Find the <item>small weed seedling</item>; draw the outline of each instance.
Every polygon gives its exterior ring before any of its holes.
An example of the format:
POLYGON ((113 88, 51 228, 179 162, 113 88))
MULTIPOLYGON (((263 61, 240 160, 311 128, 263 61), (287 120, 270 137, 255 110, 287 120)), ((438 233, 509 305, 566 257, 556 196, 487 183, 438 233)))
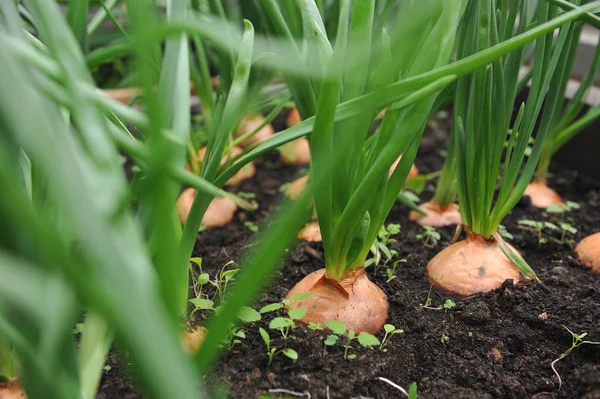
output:
MULTIPOLYGON (((422 307, 427 309, 434 310, 439 310, 446 309, 448 310, 453 308, 456 306, 455 302, 450 299, 446 299, 446 300, 442 306, 437 306, 439 307, 432 306, 431 290, 432 290, 434 283, 432 282, 428 291, 427 297, 425 303, 422 307)), ((438 277, 434 276, 435 280, 441 283, 442 280, 438 277)))
POLYGON ((266 346, 268 359, 268 365, 270 366, 275 356, 279 354, 282 354, 294 361, 298 359, 298 355, 296 351, 290 348, 280 349, 271 345, 271 340, 268 332, 262 328, 259 328, 259 332, 266 346))
POLYGON ((440 339, 440 342, 444 344, 447 344, 448 343, 450 339, 447 335, 443 334, 442 335, 440 339))
POLYGON ((561 233, 561 237, 559 241, 560 244, 568 244, 572 245, 576 242, 571 238, 566 237, 567 232, 568 233, 572 235, 573 235, 577 233, 577 229, 572 226, 571 224, 564 222, 559 222, 558 225, 560 229, 561 233))
POLYGON ((395 274, 397 266, 400 263, 405 263, 408 261, 405 259, 401 259, 394 261, 391 268, 388 267, 386 270, 386 274, 387 278, 386 283, 390 282, 397 277, 395 274))
POLYGON ((506 227, 500 224, 498 227, 498 232, 502 238, 509 240, 513 240, 514 238, 514 237, 511 233, 507 231, 506 227))
POLYGON ((521 226, 522 225, 534 228, 538 234, 538 242, 540 246, 546 243, 551 239, 560 244, 574 244, 574 239, 567 237, 567 233, 571 235, 577 233, 577 229, 565 221, 558 221, 555 223, 544 221, 534 221, 525 219, 518 222, 521 226), (551 236, 544 236, 544 230, 556 231, 560 232, 560 239, 557 239, 551 236))
POLYGON ((558 225, 561 232, 561 237, 558 242, 561 244, 567 244, 572 245, 576 242, 571 238, 567 238, 566 235, 568 233, 572 235, 577 233, 577 229, 572 225, 573 221, 573 217, 566 217, 566 214, 571 211, 579 209, 580 205, 575 202, 567 201, 562 204, 549 206, 546 210, 547 213, 555 215, 551 220, 558 225))
MULTIPOLYGON (((389 224, 386 226, 382 226, 370 250, 373 256, 365 262, 365 268, 372 264, 374 267, 374 273, 376 274, 380 266, 385 266, 398 254, 396 250, 390 249, 389 245, 397 241, 390 236, 400 233, 400 224, 389 224), (382 253, 385 257, 382 264, 382 259, 382 253)), ((395 264, 394 269, 395 271, 395 264)))
MULTIPOLYGON (((228 350, 232 350, 235 345, 241 343, 241 340, 246 338, 245 332, 240 327, 233 323, 232 322, 229 326, 228 330, 221 342, 223 346, 227 348, 228 350)), ((247 306, 243 306, 238 313, 237 316, 239 320, 245 323, 249 323, 258 321, 262 318, 260 313, 254 309, 247 306)), ((214 310, 217 315, 222 307, 222 306, 217 306, 214 310)))
POLYGON ((296 327, 295 320, 301 319, 306 314, 307 310, 306 308, 296 308, 288 312, 288 317, 274 317, 269 324, 269 329, 274 330, 278 330, 282 335, 285 343, 287 340, 290 336, 290 332, 296 327))
POLYGON ((309 322, 308 327, 310 329, 314 331, 320 331, 324 330, 322 323, 320 322, 314 323, 316 322, 309 322))
POLYGON ((572 335, 572 343, 571 347, 564 352, 556 359, 551 363, 551 367, 553 371, 557 377, 559 382, 559 390, 562 385, 562 380, 560 376, 555 367, 555 364, 559 361, 563 359, 567 356, 576 348, 580 346, 585 344, 592 345, 600 345, 600 342, 588 341, 583 340, 587 335, 587 333, 577 334, 573 332, 565 326, 562 326, 572 335))
POLYGON ((202 266, 202 258, 198 257, 190 258, 190 267, 189 265, 190 278, 191 282, 192 280, 193 290, 196 298, 202 298, 202 290, 204 286, 209 282, 210 278, 209 273, 203 273, 202 266), (198 277, 194 277, 193 269, 195 264, 198 269, 198 277))
POLYGON ((435 228, 430 226, 423 226, 423 232, 416 235, 416 238, 422 242, 425 247, 431 248, 435 247, 442 236, 437 232, 435 228))
MULTIPOLYGON (((272 319, 269 325, 269 329, 280 331, 285 342, 290 337, 290 333, 296 327, 295 320, 301 319, 306 314, 307 310, 306 308, 298 308, 290 310, 289 309, 291 301, 284 299, 280 302, 267 305, 260 309, 260 313, 262 314, 284 309, 287 315, 286 317, 279 316, 272 319)), ((306 299, 313 295, 310 292, 296 294, 292 297, 292 301, 296 301, 306 299)), ((323 329, 322 326, 313 323, 308 327, 314 330, 323 329)))
POLYGON ((235 325, 231 323, 227 333, 224 337, 222 341, 222 345, 227 348, 230 352, 234 347, 236 345, 242 342, 242 339, 246 338, 245 332, 240 328, 235 325))
POLYGON ((248 228, 251 232, 255 233, 258 232, 259 229, 257 225, 254 223, 250 221, 246 221, 245 223, 244 221, 244 226, 248 228))
POLYGON ((418 399, 417 387, 417 383, 413 381, 409 387, 408 395, 408 399, 418 399))
POLYGON ((389 341, 392 336, 396 334, 401 334, 405 331, 401 329, 397 329, 394 325, 390 324, 385 324, 384 327, 385 334, 383 338, 379 347, 379 349, 383 351, 383 352, 387 352, 387 350, 385 346, 389 341))
POLYGON ((348 354, 348 350, 352 348, 352 341, 357 340, 361 346, 368 348, 372 348, 381 344, 378 338, 369 333, 363 332, 357 335, 354 330, 347 330, 346 326, 344 323, 334 320, 329 320, 324 324, 334 333, 327 337, 324 343, 327 346, 332 346, 336 344, 340 336, 344 336, 346 339, 344 346, 344 360, 350 360, 354 359, 358 356, 355 354, 348 354))
POLYGON ((233 265, 235 261, 229 261, 222 267, 215 280, 210 282, 215 288, 215 294, 213 298, 216 297, 221 302, 225 297, 226 292, 230 283, 234 280, 234 277, 240 270, 235 268, 226 270, 228 266, 233 265))
POLYGON ((530 227, 536 230, 538 235, 538 242, 540 246, 548 242, 548 237, 544 236, 544 230, 558 230, 558 228, 555 224, 545 221, 537 221, 526 219, 517 221, 519 225, 530 227))
POLYGON ((226 270, 226 268, 235 263, 232 261, 226 263, 215 277, 215 280, 210 280, 210 277, 208 273, 203 273, 202 266, 202 258, 191 258, 190 271, 193 289, 195 297, 189 300, 195 307, 190 316, 191 318, 197 311, 206 310, 215 310, 215 301, 221 302, 224 298, 229 285, 239 270, 240 269, 234 269, 226 270), (215 293, 211 299, 206 298, 207 295, 202 295, 203 287, 208 283, 215 287, 215 293), (194 277, 193 272, 193 265, 197 266, 199 270, 198 277, 194 277))
POLYGON ((578 203, 571 201, 567 201, 565 202, 557 205, 555 204, 551 205, 545 209, 547 213, 558 214, 564 214, 573 210, 575 210, 580 209, 580 205, 578 203))
MULTIPOLYGON (((225 268, 233 263, 233 261, 229 262, 220 270, 218 275, 214 281, 210 281, 210 277, 208 273, 202 273, 202 258, 191 258, 190 271, 195 298, 189 299, 189 301, 195 307, 188 318, 192 319, 197 311, 211 311, 217 313, 222 305, 221 300, 224 295, 228 285, 238 271, 238 269, 225 270, 225 268), (215 288, 215 293, 212 299, 205 298, 202 292, 203 287, 210 282, 215 288), (199 270, 198 277, 195 278, 193 274, 193 265, 197 266, 199 270), (219 306, 215 306, 214 300, 219 300, 219 306)), ((230 350, 243 339, 245 338, 245 333, 241 328, 232 323, 222 341, 223 346, 230 350)), ((260 313, 247 306, 243 306, 238 313, 238 319, 247 323, 257 321, 261 319, 260 313)))

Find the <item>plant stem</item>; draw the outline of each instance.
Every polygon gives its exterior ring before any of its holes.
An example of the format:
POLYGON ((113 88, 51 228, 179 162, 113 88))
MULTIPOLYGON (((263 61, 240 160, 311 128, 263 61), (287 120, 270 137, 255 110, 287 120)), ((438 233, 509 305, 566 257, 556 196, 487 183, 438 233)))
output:
POLYGON ((0 382, 3 377, 10 380, 14 377, 16 373, 13 355, 12 348, 11 344, 7 342, 0 338, 0 382))
POLYGON ((96 395, 97 390, 108 350, 112 341, 112 334, 108 330, 108 326, 104 319, 99 315, 94 313, 88 313, 84 324, 83 333, 79 355, 79 364, 82 395, 83 399, 94 399, 96 395))

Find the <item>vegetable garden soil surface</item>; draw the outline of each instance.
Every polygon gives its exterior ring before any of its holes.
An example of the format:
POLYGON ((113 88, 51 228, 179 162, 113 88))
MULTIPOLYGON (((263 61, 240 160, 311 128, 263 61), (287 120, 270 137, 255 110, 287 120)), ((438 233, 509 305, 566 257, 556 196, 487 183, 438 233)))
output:
MULTIPOLYGON (((553 221, 554 216, 533 207, 524 199, 502 223, 515 238, 510 241, 536 271, 545 286, 524 279, 515 285, 509 281, 493 292, 463 298, 432 287, 425 274, 425 266, 432 257, 451 242, 454 227, 440 229, 441 239, 434 248, 425 247, 416 237, 422 228, 408 220, 408 209, 396 204, 386 223, 399 223, 402 229, 391 246, 408 262, 398 265, 395 279, 387 284, 384 267, 374 276, 372 266, 367 269, 370 276, 385 292, 390 302, 388 323, 404 330, 403 334, 394 335, 386 346, 387 352, 362 348, 354 341, 352 352, 358 356, 353 360, 344 360, 341 341, 326 350, 323 342, 328 333, 297 326, 286 344, 298 352, 297 362, 279 354, 268 367, 265 346, 258 332, 260 326, 268 331, 269 320, 283 313, 266 313, 261 321, 243 326, 246 338, 223 356, 204 383, 211 388, 224 387, 232 398, 257 398, 273 390, 289 390, 313 398, 402 398, 402 392, 378 378, 383 377, 406 389, 413 381, 418 384, 419 398, 567 398, 600 399, 600 345, 581 345, 555 365, 562 378, 561 388, 550 364, 571 346, 571 336, 565 327, 576 333, 588 333, 586 339, 600 342, 600 278, 579 263, 571 246, 552 241, 540 247, 536 233, 522 228, 517 221, 524 219, 553 221), (448 298, 457 305, 450 309, 441 308, 448 298), (429 295, 436 310, 423 308, 429 295)), ((277 207, 281 186, 300 175, 303 171, 279 164, 273 152, 257 162, 257 175, 240 186, 239 191, 254 193, 260 206, 257 212, 238 211, 232 224, 200 233, 193 254, 203 258, 203 270, 213 276, 230 260, 239 263, 255 236, 243 222, 253 221, 262 229, 261 221, 277 207)), ((566 199, 579 203, 582 208, 564 215, 578 231, 572 238, 576 241, 600 229, 600 183, 554 164, 550 184, 566 199)), ((322 245, 300 242, 288 251, 288 256, 267 290, 255 304, 255 308, 280 301, 294 285, 309 273, 323 267, 322 245)), ((416 163, 422 173, 438 170, 443 160, 439 152, 446 144, 448 116, 440 113, 428 125, 416 163)), ((112 368, 104 373, 98 398, 142 398, 125 374, 125 362, 111 352, 108 363, 112 368)), ((274 346, 284 347, 277 331, 269 331, 274 346)), ((432 186, 428 185, 421 195, 422 200, 430 199, 432 186)), ((284 393, 272 391, 271 397, 289 397, 284 393)))

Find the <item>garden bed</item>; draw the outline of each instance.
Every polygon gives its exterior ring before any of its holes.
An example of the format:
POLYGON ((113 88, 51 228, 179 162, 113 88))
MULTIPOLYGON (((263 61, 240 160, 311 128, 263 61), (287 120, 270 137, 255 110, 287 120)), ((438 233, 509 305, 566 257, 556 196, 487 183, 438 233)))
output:
MULTIPOLYGON (((600 398, 600 346, 582 345, 555 365, 562 378, 561 389, 550 364, 571 346, 571 335, 565 327, 576 333, 587 332, 590 341, 600 341, 600 278, 578 263, 572 247, 552 241, 540 246, 536 232, 525 230, 518 223, 521 219, 550 220, 553 216, 529 205, 525 198, 502 223, 514 237, 511 242, 536 271, 544 286, 525 279, 513 287, 510 283, 491 293, 464 297, 454 296, 433 287, 425 275, 425 264, 451 241, 455 228, 438 229, 441 239, 435 248, 427 248, 416 236, 423 229, 408 219, 408 209, 396 204, 386 223, 400 223, 402 231, 391 246, 408 262, 399 264, 395 279, 388 283, 382 269, 374 277, 372 268, 368 269, 371 278, 385 291, 390 303, 389 323, 404 330, 404 334, 394 335, 386 346, 387 352, 365 349, 354 343, 355 360, 344 360, 341 342, 325 351, 326 331, 314 332, 302 326, 294 329, 288 343, 300 356, 295 362, 282 355, 276 357, 269 367, 264 343, 258 332, 261 327, 269 331, 275 347, 283 345, 279 332, 268 330, 268 323, 278 312, 264 314, 262 320, 244 327, 246 338, 223 357, 205 381, 210 388, 224 387, 233 398, 256 398, 278 389, 310 394, 312 398, 339 398, 362 397, 383 398, 402 397, 401 392, 377 377, 383 377, 405 388, 416 380, 420 398, 600 398), (423 307, 429 296, 433 307, 441 307, 448 298, 456 304, 453 308, 436 310, 423 307)), ((301 175, 303 170, 280 164, 274 152, 257 161, 256 177, 242 183, 238 190, 255 194, 260 207, 256 212, 239 211, 231 224, 199 233, 193 256, 203 257, 203 270, 213 276, 231 259, 239 265, 244 252, 253 241, 254 234, 245 222, 255 223, 262 229, 269 227, 260 224, 277 206, 281 197, 280 187, 301 175)), ((582 207, 562 217, 573 217, 572 225, 579 231, 570 237, 576 241, 597 230, 600 225, 600 183, 554 163, 550 183, 566 200, 577 202, 582 207)), ((271 287, 256 304, 255 308, 280 301, 297 282, 309 273, 323 267, 323 253, 321 244, 301 242, 288 252, 289 256, 283 263, 284 273, 276 273, 271 287)), ((445 145, 448 119, 436 117, 427 129, 416 163, 422 173, 438 170, 443 161, 440 151, 445 145)), ((125 373, 126 366, 113 352, 109 357, 110 370, 104 372, 98 398, 141 398, 125 373)), ((423 201, 433 194, 427 189, 420 195, 423 201)), ((285 397, 282 393, 272 392, 273 397, 285 397)))

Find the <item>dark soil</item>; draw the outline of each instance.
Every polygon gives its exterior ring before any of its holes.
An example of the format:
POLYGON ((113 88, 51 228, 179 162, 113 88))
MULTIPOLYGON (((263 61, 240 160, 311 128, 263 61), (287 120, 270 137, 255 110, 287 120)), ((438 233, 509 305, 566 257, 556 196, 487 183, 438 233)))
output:
MULTIPOLYGON (((386 351, 362 349, 355 343, 352 352, 358 355, 354 360, 343 360, 344 349, 340 343, 324 352, 325 332, 316 333, 302 326, 296 327, 287 345, 298 352, 299 359, 295 362, 279 354, 268 367, 265 346, 258 332, 260 326, 268 331, 268 322, 278 314, 265 314, 262 321, 244 326, 246 339, 224 355, 205 382, 212 387, 225 386, 232 398, 256 398, 278 389, 310 394, 312 398, 401 398, 401 392, 377 377, 383 377, 407 389, 411 382, 418 382, 419 398, 600 398, 600 346, 582 345, 559 362, 556 367, 562 378, 562 388, 549 364, 571 346, 571 336, 565 327, 576 333, 588 332, 586 339, 600 342, 600 278, 578 263, 570 245, 554 241, 539 246, 536 233, 521 228, 517 222, 522 219, 552 220, 552 216, 531 206, 524 199, 502 223, 514 237, 511 242, 536 271, 544 286, 525 280, 513 286, 509 280, 495 292, 465 298, 449 294, 433 287, 425 275, 426 263, 450 242, 455 228, 440 229, 441 239, 434 248, 425 247, 415 236, 422 229, 407 219, 408 210, 396 204, 388 219, 388 223, 400 223, 402 230, 392 245, 407 262, 399 264, 395 279, 388 283, 381 268, 376 275, 368 268, 370 276, 387 294, 390 304, 389 322, 405 332, 392 336, 386 351), (423 308, 429 294, 433 307, 440 307, 448 299, 455 301, 455 308, 435 310, 423 308)), ((257 176, 239 186, 239 191, 255 193, 260 207, 256 213, 238 212, 234 222, 222 228, 208 230, 199 234, 193 255, 202 257, 204 271, 213 276, 230 260, 238 262, 253 239, 253 234, 243 222, 250 221, 258 224, 276 208, 280 195, 280 186, 300 175, 302 170, 280 165, 274 153, 257 162, 257 176)), ((554 163, 550 183, 565 199, 579 203, 581 208, 566 215, 578 232, 569 238, 577 241, 600 228, 600 183, 554 163)), ((293 286, 308 273, 323 267, 322 245, 301 242, 290 250, 289 259, 274 277, 271 289, 262 296, 255 308, 280 301, 293 286)), ((439 170, 443 159, 439 151, 444 147, 448 120, 438 117, 428 127, 416 163, 422 173, 439 170)), ((107 363, 113 368, 104 374, 98 398, 141 398, 125 375, 123 363, 112 353, 107 363)), ((269 331, 275 346, 285 345, 277 331, 269 331)), ((424 201, 432 194, 429 187, 420 195, 424 201)), ((284 394, 272 392, 273 397, 284 397, 284 394)))

